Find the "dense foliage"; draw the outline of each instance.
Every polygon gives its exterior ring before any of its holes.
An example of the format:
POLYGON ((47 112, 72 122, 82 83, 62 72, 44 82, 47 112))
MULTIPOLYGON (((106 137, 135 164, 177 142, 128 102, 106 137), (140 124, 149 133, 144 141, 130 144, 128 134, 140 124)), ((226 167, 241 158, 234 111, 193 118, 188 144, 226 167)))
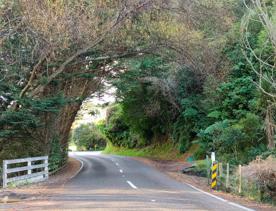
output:
POLYGON ((216 151, 219 158, 234 163, 247 163, 259 155, 267 156, 275 153, 275 101, 276 97, 275 70, 276 47, 275 16, 276 5, 274 0, 201 0, 197 1, 169 0, 133 0, 57 1, 8 0, 0 2, 0 160, 11 158, 49 154, 51 165, 57 167, 63 164, 66 157, 70 131, 78 111, 85 99, 102 93, 107 83, 116 88, 116 103, 110 107, 104 126, 83 125, 73 131, 73 141, 82 149, 92 149, 96 144, 103 146, 103 133, 113 145, 131 148, 139 148, 171 142, 180 153, 186 153, 191 147, 196 145, 195 158, 201 158, 211 151, 216 151))
POLYGON ((139 61, 135 59, 135 63, 129 63, 131 71, 123 73, 114 83, 117 89, 117 103, 110 108, 106 123, 106 134, 109 139, 114 145, 132 148, 135 147, 142 147, 155 144, 156 140, 161 141, 166 137, 171 140, 182 153, 186 152, 193 143, 199 146, 194 158, 201 158, 212 151, 216 151, 218 156, 222 159, 236 163, 246 163, 253 159, 267 150, 267 142, 264 131, 264 109, 261 104, 262 96, 255 85, 252 82, 252 78, 246 75, 241 77, 229 76, 227 80, 222 82, 217 81, 213 78, 204 78, 201 74, 197 74, 185 68, 181 68, 174 79, 173 87, 169 91, 173 93, 163 92, 162 88, 167 85, 164 79, 168 80, 171 69, 158 58, 150 57, 145 57, 139 61), (169 98, 173 96, 174 100, 169 98))
POLYGON ((77 150, 84 151, 89 150, 102 150, 105 148, 106 144, 106 140, 97 125, 90 123, 92 124, 83 124, 73 130, 72 131, 71 141, 77 146, 77 150))
MULTIPOLYGON (((220 160, 226 161, 234 164, 247 163, 259 156, 267 156, 275 151, 274 128, 270 129, 275 115, 274 110, 268 110, 275 100, 272 96, 274 89, 269 78, 275 77, 269 74, 275 69, 275 58, 273 44, 269 32, 261 22, 248 22, 246 34, 241 34, 239 29, 244 26, 248 13, 253 11, 242 11, 238 9, 239 3, 227 8, 233 12, 233 21, 230 26, 228 33, 223 33, 220 38, 223 43, 219 50, 221 62, 212 71, 207 67, 203 67, 199 65, 195 67, 186 63, 177 63, 172 59, 168 60, 166 54, 160 55, 145 55, 139 59, 121 61, 121 65, 127 68, 116 79, 112 78, 111 82, 117 89, 117 102, 110 109, 106 124, 106 134, 113 145, 134 148, 139 148, 160 143, 165 140, 173 142, 180 152, 186 153, 192 145, 198 145, 197 150, 194 155, 195 159, 204 158, 206 154, 215 151, 220 160), (241 38, 246 36, 246 43, 241 38), (266 77, 262 76, 263 72, 267 73, 266 77), (253 70, 262 69, 258 72, 253 70), (262 57, 258 57, 259 52, 262 57)), ((275 5, 269 0, 266 8, 272 12, 267 15, 271 20, 275 19, 275 5)), ((215 39, 215 35, 205 28, 199 27, 203 37, 215 39)), ((198 53, 191 49, 190 54, 198 53)), ((210 47, 211 52, 218 50, 210 47)), ((206 61, 200 60, 206 65, 206 61)), ((200 59, 198 54, 196 58, 200 59)))

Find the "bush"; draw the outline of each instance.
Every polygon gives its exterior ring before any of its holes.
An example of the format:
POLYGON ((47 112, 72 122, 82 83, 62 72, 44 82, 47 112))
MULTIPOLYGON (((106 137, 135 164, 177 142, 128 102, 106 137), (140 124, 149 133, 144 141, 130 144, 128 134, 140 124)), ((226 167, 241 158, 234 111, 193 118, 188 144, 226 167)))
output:
POLYGON ((182 153, 186 152, 188 149, 190 145, 191 136, 189 128, 190 130, 190 125, 185 125, 185 122, 183 118, 179 118, 178 121, 175 122, 173 126, 172 136, 172 140, 179 145, 179 151, 182 153))
POLYGON ((63 147, 62 149, 59 139, 56 137, 52 139, 50 147, 49 164, 49 171, 54 171, 58 169, 59 168, 64 165, 67 158, 67 152, 63 151, 63 147))
POLYGON ((259 189, 260 199, 263 201, 268 201, 276 203, 276 159, 271 156, 264 160, 263 160, 259 158, 258 159, 253 161, 248 165, 243 167, 242 170, 243 177, 252 183, 258 184, 257 185, 259 189))
POLYGON ((106 139, 97 125, 91 123, 89 124, 85 124, 81 125, 77 128, 72 131, 72 138, 71 138, 73 142, 77 147, 78 150, 102 150, 105 148, 106 144, 106 139))
MULTIPOLYGON (((115 146, 120 146, 129 148, 142 147, 147 145, 148 143, 146 139, 141 135, 134 130, 132 126, 131 128, 127 123, 125 115, 126 115, 121 104, 115 104, 108 109, 107 113, 106 122, 105 126, 104 133, 110 142, 115 146)), ((137 119, 136 119, 136 121, 142 121, 137 119)))
POLYGON ((123 119, 122 108, 119 104, 114 104, 116 105, 111 106, 107 111, 106 123, 104 131, 106 136, 111 143, 115 146, 128 146, 128 140, 130 136, 129 133, 130 133, 129 128, 126 124, 123 119))
POLYGON ((260 118, 256 115, 251 113, 247 113, 243 119, 242 117, 239 121, 235 120, 226 120, 214 123, 208 127, 203 131, 201 131, 199 135, 201 139, 202 144, 204 147, 204 142, 208 144, 208 148, 216 152, 220 160, 226 161, 234 164, 243 163, 247 163, 253 159, 257 156, 263 153, 267 149, 265 145, 264 133, 262 127, 262 122, 260 118))
POLYGON ((207 173, 207 169, 210 169, 211 167, 211 161, 209 160, 210 161, 204 160, 199 160, 195 162, 195 164, 191 167, 189 167, 185 169, 183 169, 183 173, 187 174, 194 175, 202 177, 206 177, 209 176, 209 173, 207 173))
POLYGON ((261 154, 261 156, 264 160, 265 159, 270 156, 276 158, 276 147, 275 149, 269 150, 266 151, 261 154))
POLYGON ((200 144, 199 147, 193 155, 193 157, 197 160, 204 159, 206 155, 207 147, 206 145, 200 144))

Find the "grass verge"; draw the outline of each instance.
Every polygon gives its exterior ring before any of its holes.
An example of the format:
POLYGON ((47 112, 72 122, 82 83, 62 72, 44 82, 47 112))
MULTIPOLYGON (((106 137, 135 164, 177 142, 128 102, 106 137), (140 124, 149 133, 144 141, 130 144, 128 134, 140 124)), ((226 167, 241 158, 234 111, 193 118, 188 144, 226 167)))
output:
POLYGON ((134 149, 130 149, 122 147, 118 147, 114 146, 110 143, 108 143, 103 153, 108 154, 113 154, 125 156, 141 157, 152 158, 150 159, 169 160, 178 160, 182 158, 183 154, 180 153, 177 148, 173 143, 166 142, 166 143, 159 144, 148 146, 144 148, 134 149))

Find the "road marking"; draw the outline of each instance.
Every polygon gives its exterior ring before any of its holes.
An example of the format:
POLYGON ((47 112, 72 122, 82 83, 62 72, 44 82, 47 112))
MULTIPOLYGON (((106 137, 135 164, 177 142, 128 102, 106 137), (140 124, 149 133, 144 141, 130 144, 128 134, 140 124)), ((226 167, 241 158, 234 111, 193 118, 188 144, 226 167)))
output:
POLYGON ((120 166, 118 165, 120 164, 116 163, 115 162, 116 166, 120 166))
POLYGON ((126 182, 134 189, 138 189, 132 182, 128 181, 126 182))
POLYGON ((118 170, 121 172, 119 173, 123 173, 123 170, 122 169, 118 170))
POLYGON ((243 206, 233 202, 229 202, 228 200, 228 204, 233 205, 231 206, 235 206, 242 209, 249 211, 254 211, 254 210, 243 206))
POLYGON ((151 202, 155 202, 157 201, 153 199, 152 201, 151 199, 151 202))
POLYGON ((71 157, 77 160, 81 163, 81 167, 80 168, 70 179, 72 179, 78 175, 81 171, 83 169, 84 163, 81 159, 75 157, 71 157))
POLYGON ((194 187, 194 186, 187 183, 184 184, 186 184, 192 188, 200 192, 212 197, 217 199, 221 201, 229 204, 233 206, 239 207, 241 209, 249 211, 256 211, 253 209, 251 209, 243 206, 236 203, 230 202, 229 201, 214 195, 210 193, 204 191, 198 188, 194 187))

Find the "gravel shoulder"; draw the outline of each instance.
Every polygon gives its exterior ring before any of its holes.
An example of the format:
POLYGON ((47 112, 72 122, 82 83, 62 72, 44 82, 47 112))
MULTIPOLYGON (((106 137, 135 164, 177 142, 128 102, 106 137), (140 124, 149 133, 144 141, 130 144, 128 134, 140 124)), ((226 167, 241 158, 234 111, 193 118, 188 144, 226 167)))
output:
POLYGON ((155 160, 146 158, 136 157, 131 158, 142 162, 153 167, 166 174, 172 178, 180 182, 189 184, 204 191, 232 202, 234 202, 253 209, 263 211, 275 211, 276 207, 274 206, 269 205, 256 202, 249 199, 228 193, 216 191, 212 190, 207 184, 207 179, 202 177, 187 175, 180 172, 183 168, 191 166, 191 164, 187 162, 171 161, 155 160))

